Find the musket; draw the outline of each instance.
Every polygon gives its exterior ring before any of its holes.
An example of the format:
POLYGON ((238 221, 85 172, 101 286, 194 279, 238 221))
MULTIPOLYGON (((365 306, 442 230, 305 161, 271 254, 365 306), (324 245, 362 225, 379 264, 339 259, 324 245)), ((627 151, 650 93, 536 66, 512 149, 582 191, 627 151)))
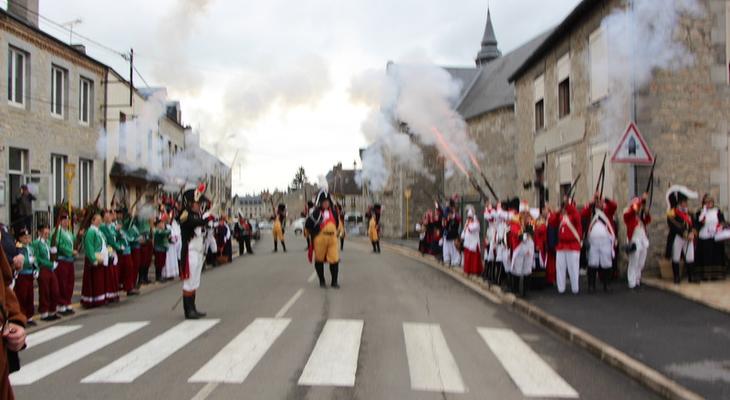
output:
POLYGON ((570 199, 574 200, 576 187, 578 182, 581 177, 581 176, 580 172, 569 189, 567 195, 570 199))
MULTIPOLYGON (((51 238, 51 247, 57 247, 58 243, 58 237, 60 228, 59 224, 58 215, 55 222, 55 230, 51 238)), ((53 253, 49 256, 53 262, 57 261, 58 257, 58 253, 53 253)), ((58 207, 61 208, 63 207, 63 203, 62 201, 58 207)))
POLYGON ((477 191, 483 199, 487 199, 488 197, 483 190, 478 184, 476 180, 473 176, 474 175, 469 174, 468 177, 469 180, 472 185, 477 191))
MULTIPOLYGON (((599 199, 603 198, 603 192, 605 177, 605 165, 607 153, 605 153, 604 156, 601 169, 596 183, 596 188, 594 193, 599 193, 599 199)), ((591 216, 595 215, 596 202, 598 199, 594 199, 593 203, 591 207, 591 216)))
POLYGON ((649 193, 649 203, 648 207, 647 212, 650 212, 653 203, 654 181, 654 176, 655 168, 657 160, 658 157, 655 155, 650 174, 645 193, 649 193))
POLYGON ((134 216, 136 216, 136 208, 135 208, 144 195, 145 193, 146 192, 142 192, 142 193, 137 195, 137 197, 132 205, 128 210, 130 214, 130 216, 126 229, 130 229, 132 224, 134 220, 134 216))
POLYGON ((480 172, 481 175, 488 189, 492 195, 496 202, 497 200, 498 202, 499 198, 494 190, 486 176, 483 172, 480 172))
POLYGON ((76 237, 74 245, 74 249, 79 250, 82 242, 82 232, 84 232, 88 229, 91 224, 95 210, 99 209, 98 204, 103 190, 103 186, 99 191, 93 203, 87 205, 85 209, 84 216, 83 220, 76 237))

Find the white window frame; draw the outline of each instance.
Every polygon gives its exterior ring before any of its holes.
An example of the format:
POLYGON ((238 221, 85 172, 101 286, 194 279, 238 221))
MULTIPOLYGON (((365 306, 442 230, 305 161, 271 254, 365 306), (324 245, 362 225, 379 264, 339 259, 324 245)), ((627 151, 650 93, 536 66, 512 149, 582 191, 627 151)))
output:
POLYGON ((54 117, 63 119, 65 116, 65 110, 67 101, 66 84, 68 77, 68 71, 63 68, 56 65, 52 65, 51 70, 51 115, 54 117), (61 78, 60 83, 58 82, 58 78, 59 74, 61 78), (60 85, 60 91, 58 89, 59 83, 60 85), (60 108, 60 112, 56 111, 60 108), (60 93, 60 100, 58 97, 60 93), (58 106, 60 101, 60 107, 58 106))
POLYGON ((79 123, 85 126, 89 126, 91 121, 93 117, 92 113, 93 95, 93 80, 83 77, 81 77, 79 81, 79 123), (86 87, 86 98, 84 98, 84 90, 86 87), (84 119, 84 112, 86 112, 86 119, 84 119))
POLYGON ((8 52, 8 103, 13 106, 21 108, 25 108, 26 105, 25 100, 28 95, 27 91, 28 87, 27 83, 28 77, 28 53, 25 52, 17 48, 10 46, 8 52), (22 78, 21 82, 22 92, 20 102, 16 102, 17 92, 16 78, 17 64, 17 56, 21 57, 23 64, 21 69, 22 73, 22 78))
POLYGON ((608 43, 605 30, 600 26, 590 34, 588 42, 589 60, 588 71, 589 75, 590 89, 589 93, 590 103, 594 103, 608 96, 609 92, 608 63, 608 43), (600 57, 595 54, 596 50, 603 51, 603 61, 595 60, 594 57, 600 57))
POLYGON ((93 160, 80 158, 79 161, 79 199, 79 207, 84 207, 91 202, 91 198, 93 195, 93 160))
POLYGON ((544 74, 540 74, 533 82, 534 85, 533 90, 534 88, 533 114, 533 127, 535 133, 542 131, 546 128, 546 115, 545 92, 545 78, 544 74), (537 126, 536 114, 535 110, 537 105, 541 101, 543 102, 542 117, 542 125, 539 129, 537 126))
POLYGON ((65 196, 67 183, 65 177, 65 167, 68 159, 66 155, 56 154, 51 154, 51 168, 52 190, 51 200, 53 204, 60 204, 61 200, 63 200, 65 196), (59 176, 60 178, 61 185, 60 192, 57 184, 59 176))
POLYGON ((571 80, 570 82, 571 74, 571 61, 570 52, 568 52, 560 58, 557 63, 557 83, 556 90, 558 103, 557 101, 556 113, 558 120, 570 116, 572 109, 571 80), (562 103, 560 97, 560 85, 566 80, 568 80, 568 113, 561 117, 560 114, 562 103))

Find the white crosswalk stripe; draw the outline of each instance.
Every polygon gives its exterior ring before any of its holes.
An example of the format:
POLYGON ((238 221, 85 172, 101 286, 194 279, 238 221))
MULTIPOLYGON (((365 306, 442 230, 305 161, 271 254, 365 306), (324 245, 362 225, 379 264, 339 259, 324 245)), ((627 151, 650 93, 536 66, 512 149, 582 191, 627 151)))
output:
POLYGON ((449 348, 439 325, 435 324, 413 323, 403 323, 403 329, 412 390, 454 393, 465 393, 466 391, 458 366, 449 348))
POLYGON ((200 382, 243 383, 249 374, 290 323, 290 319, 257 319, 229 343, 204 366, 190 378, 187 382, 200 382))
POLYGON ((569 398, 578 398, 578 393, 561 377, 513 331, 508 329, 478 328, 479 333, 523 394, 528 397, 569 398))
POLYGON ((352 320, 332 319, 327 321, 317 341, 314 349, 299 379, 299 385, 310 386, 334 386, 353 387, 355 383, 356 372, 362 333, 364 322, 360 320, 352 320))
POLYGON ((85 357, 110 344, 146 326, 149 322, 138 322, 118 323, 114 325, 59 350, 34 361, 26 365, 19 371, 10 376, 11 384, 15 386, 25 385, 29 385, 85 357))
POLYGON ((28 335, 26 339, 26 343, 27 345, 26 350, 39 345, 80 329, 83 326, 79 325, 70 325, 66 326, 53 326, 35 333, 28 335))
POLYGON ((110 364, 85 378, 80 382, 85 383, 130 383, 208 330, 218 323, 219 319, 205 319, 203 320, 192 320, 184 321, 110 364))

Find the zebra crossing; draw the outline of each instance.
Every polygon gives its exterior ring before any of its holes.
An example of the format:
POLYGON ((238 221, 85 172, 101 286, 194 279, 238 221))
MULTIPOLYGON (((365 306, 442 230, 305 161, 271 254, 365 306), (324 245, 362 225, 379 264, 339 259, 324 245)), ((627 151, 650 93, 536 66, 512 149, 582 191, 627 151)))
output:
MULTIPOLYGON (((579 398, 579 393, 512 330, 489 327, 475 327, 474 333, 495 357, 523 397, 554 398, 579 398)), ((461 394, 469 391, 461 372, 440 325, 431 323, 402 322, 402 341, 408 368, 411 390, 416 391, 461 394)), ((354 387, 356 383, 359 357, 365 322, 357 319, 330 319, 325 322, 298 380, 300 386, 354 387)), ((224 346, 187 379, 188 383, 227 384, 242 384, 292 324, 290 318, 257 318, 224 346)), ((78 377, 81 384, 93 384, 132 383, 144 374, 164 364, 172 355, 188 346, 195 346, 194 341, 206 333, 214 333, 220 319, 203 319, 194 321, 184 321, 170 328, 87 376, 78 377)), ((77 362, 136 332, 142 332, 152 324, 148 321, 120 322, 96 332, 90 332, 82 339, 35 359, 9 377, 13 386, 32 385, 70 365, 77 362)), ((83 332, 83 325, 54 326, 31 335, 27 339, 30 349, 45 344, 50 348, 54 340, 70 334, 83 332)))

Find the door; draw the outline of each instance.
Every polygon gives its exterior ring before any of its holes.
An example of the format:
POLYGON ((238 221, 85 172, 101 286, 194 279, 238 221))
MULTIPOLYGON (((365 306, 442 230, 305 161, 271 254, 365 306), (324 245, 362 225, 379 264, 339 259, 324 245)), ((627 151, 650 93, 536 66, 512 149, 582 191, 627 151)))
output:
POLYGON ((10 208, 10 216, 11 226, 14 225, 18 222, 19 214, 17 200, 20 194, 20 189, 22 185, 29 183, 28 170, 29 166, 28 159, 28 151, 23 149, 14 148, 10 147, 9 150, 9 166, 8 170, 9 178, 9 184, 8 193, 10 208))

